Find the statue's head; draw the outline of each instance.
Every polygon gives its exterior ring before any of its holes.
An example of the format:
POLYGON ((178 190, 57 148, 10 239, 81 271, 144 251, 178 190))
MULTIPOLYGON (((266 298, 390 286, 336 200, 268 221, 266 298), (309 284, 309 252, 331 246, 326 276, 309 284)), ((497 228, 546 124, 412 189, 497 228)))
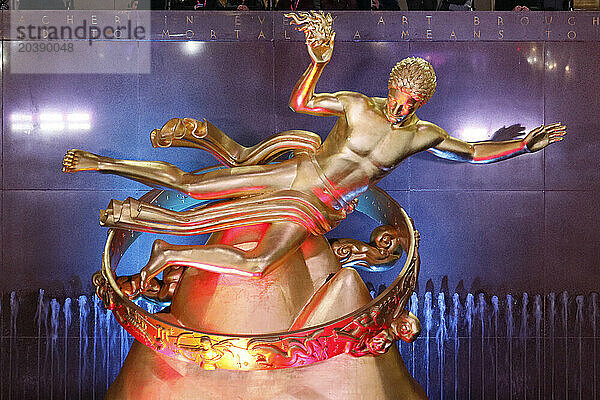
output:
POLYGON ((401 61, 395 65, 390 74, 388 85, 389 93, 387 101, 386 114, 391 123, 399 123, 405 118, 426 103, 434 94, 436 87, 436 78, 435 73, 431 64, 422 58, 414 57, 409 57, 401 61))

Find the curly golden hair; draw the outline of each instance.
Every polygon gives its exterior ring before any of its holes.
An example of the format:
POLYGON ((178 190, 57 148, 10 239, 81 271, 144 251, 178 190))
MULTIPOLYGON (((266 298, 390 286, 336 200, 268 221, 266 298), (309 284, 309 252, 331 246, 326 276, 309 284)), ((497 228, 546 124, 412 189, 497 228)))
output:
POLYGON ((434 94, 436 87, 436 78, 434 70, 431 64, 427 61, 421 58, 415 57, 410 57, 402 60, 394 66, 390 74, 388 85, 388 89, 394 88, 399 89, 403 89, 411 94, 412 97, 421 105, 427 103, 434 94))

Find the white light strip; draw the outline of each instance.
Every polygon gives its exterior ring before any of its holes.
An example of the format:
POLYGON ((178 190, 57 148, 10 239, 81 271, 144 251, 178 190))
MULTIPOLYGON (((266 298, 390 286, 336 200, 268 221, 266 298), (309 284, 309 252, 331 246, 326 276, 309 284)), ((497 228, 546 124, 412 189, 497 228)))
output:
POLYGON ((60 113, 43 113, 39 115, 39 120, 42 122, 62 122, 63 120, 63 115, 60 113))
POLYGON ((30 114, 22 114, 14 113, 16 114, 12 114, 10 120, 16 122, 32 122, 33 120, 33 116, 30 114))
POLYGON ((33 116, 30 114, 15 113, 10 115, 11 125, 11 129, 17 131, 28 131, 33 129, 33 116))
POLYGON ((86 113, 73 113, 67 115, 68 129, 71 130, 87 130, 91 129, 90 115, 86 113))
POLYGON ((40 125, 40 129, 44 131, 53 131, 64 130, 65 126, 66 125, 62 122, 42 122, 40 125))
POLYGON ((65 127, 63 114, 54 112, 49 112, 45 113, 39 114, 40 128, 43 131, 54 131, 63 130, 65 127))
MULTIPOLYGON (((45 112, 35 116, 38 122, 40 131, 58 131, 66 129, 70 131, 83 131, 91 129, 91 117, 89 113, 75 113, 65 114, 58 112, 45 112)), ((12 130, 21 131, 29 131, 34 129, 34 115, 22 113, 15 113, 10 116, 12 130)))
POLYGON ((90 115, 86 113, 73 113, 67 115, 67 121, 70 122, 88 122, 90 119, 90 115))
POLYGON ((20 130, 24 131, 28 131, 33 129, 33 123, 19 122, 13 122, 11 125, 11 129, 15 131, 19 131, 20 130))

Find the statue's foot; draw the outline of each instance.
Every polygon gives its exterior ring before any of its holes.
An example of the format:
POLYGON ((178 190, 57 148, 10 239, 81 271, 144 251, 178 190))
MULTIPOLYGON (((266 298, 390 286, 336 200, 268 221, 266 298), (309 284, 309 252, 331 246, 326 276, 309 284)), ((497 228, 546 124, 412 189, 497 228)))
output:
POLYGON ((72 149, 68 151, 64 157, 62 162, 63 166, 62 171, 68 173, 76 172, 81 171, 98 171, 100 168, 101 157, 83 150, 72 149))
POLYGON ((169 301, 172 297, 172 293, 168 292, 170 288, 164 288, 165 285, 155 278, 150 280, 148 287, 142 289, 142 279, 140 273, 129 276, 122 276, 117 278, 116 282, 123 294, 131 300, 135 299, 141 295, 154 299, 162 301, 169 301))
POLYGON ((113 226, 120 221, 123 205, 123 203, 119 201, 112 199, 106 209, 107 210, 100 210, 100 225, 103 226, 109 226, 109 227, 113 226))
POLYGON ((116 282, 122 292, 131 300, 136 298, 142 294, 141 285, 141 279, 140 274, 136 274, 131 276, 122 276, 117 278, 116 282))
POLYGON ((142 290, 146 290, 149 286, 152 279, 169 266, 166 261, 165 252, 169 246, 169 243, 159 239, 154 242, 148 263, 144 266, 140 272, 142 290))
POLYGON ((103 226, 113 227, 122 220, 125 222, 129 222, 137 220, 140 213, 140 207, 141 203, 137 200, 132 198, 127 198, 125 201, 111 200, 108 206, 105 210, 100 210, 100 225, 103 226))

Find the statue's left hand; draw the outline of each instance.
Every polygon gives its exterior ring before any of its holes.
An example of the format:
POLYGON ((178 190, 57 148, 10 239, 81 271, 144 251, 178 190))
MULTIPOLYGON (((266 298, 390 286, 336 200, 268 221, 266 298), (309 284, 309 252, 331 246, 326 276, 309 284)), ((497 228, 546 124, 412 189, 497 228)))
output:
POLYGON ((531 152, 536 152, 555 142, 562 141, 566 132, 566 126, 560 123, 554 123, 547 125, 542 125, 528 133, 524 139, 525 144, 531 152))

